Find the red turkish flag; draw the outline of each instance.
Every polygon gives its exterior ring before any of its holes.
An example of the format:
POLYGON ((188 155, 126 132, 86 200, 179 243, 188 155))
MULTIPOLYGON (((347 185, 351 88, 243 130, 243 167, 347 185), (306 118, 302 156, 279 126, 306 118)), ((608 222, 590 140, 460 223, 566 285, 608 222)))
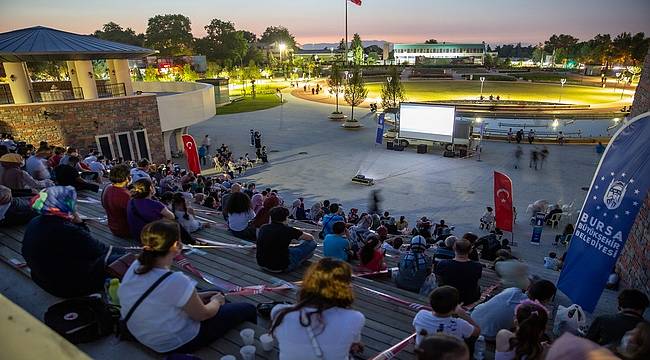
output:
POLYGON ((495 209, 496 227, 504 231, 512 232, 513 228, 513 212, 512 181, 508 176, 502 173, 495 171, 494 174, 494 197, 495 209))
POLYGON ((182 139, 187 160, 188 164, 189 170, 193 172, 197 175, 200 175, 201 171, 201 168, 199 160, 198 151, 195 141, 191 135, 187 134, 183 134, 182 139))
POLYGON ((351 2, 359 6, 363 5, 362 4, 362 0, 348 0, 351 2))

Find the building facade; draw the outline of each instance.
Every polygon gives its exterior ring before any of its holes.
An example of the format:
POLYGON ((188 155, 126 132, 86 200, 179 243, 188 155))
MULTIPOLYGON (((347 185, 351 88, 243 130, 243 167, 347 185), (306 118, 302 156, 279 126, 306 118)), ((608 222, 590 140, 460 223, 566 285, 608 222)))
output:
POLYGON ((428 44, 394 44, 394 57, 397 64, 413 65, 416 64, 453 64, 457 63, 482 65, 484 63, 485 51, 485 44, 454 44, 450 43, 428 44))

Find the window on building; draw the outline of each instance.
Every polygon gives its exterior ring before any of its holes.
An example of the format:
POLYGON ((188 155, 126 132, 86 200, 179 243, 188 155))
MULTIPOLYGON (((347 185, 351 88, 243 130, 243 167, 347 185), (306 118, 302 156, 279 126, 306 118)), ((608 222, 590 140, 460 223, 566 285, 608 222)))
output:
POLYGON ((98 151, 107 159, 113 159, 115 154, 114 151, 113 146, 110 135, 99 135, 95 137, 98 151))
POLYGON ((134 160, 133 150, 132 149, 130 132, 115 133, 118 147, 118 152, 119 156, 125 161, 130 161, 134 160))
POLYGON ((151 160, 149 149, 148 135, 146 129, 138 130, 133 131, 138 159, 146 158, 151 160))

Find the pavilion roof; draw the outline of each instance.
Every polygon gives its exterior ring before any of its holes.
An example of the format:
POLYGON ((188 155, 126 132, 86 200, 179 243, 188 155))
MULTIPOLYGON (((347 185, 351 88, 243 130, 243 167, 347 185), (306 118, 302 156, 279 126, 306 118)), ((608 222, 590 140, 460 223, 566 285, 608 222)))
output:
POLYGON ((154 50, 141 47, 104 40, 88 35, 81 35, 41 26, 33 27, 0 33, 0 62, 72 60, 124 59, 139 58, 152 54, 154 50))

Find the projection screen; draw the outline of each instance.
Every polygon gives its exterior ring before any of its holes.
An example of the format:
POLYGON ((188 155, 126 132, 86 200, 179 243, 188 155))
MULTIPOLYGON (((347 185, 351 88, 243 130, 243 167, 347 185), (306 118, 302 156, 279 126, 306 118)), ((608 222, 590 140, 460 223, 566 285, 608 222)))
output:
POLYGON ((455 107, 451 106, 432 105, 426 104, 406 103, 402 103, 400 107, 399 128, 399 137, 434 141, 452 143, 455 117, 455 107))

